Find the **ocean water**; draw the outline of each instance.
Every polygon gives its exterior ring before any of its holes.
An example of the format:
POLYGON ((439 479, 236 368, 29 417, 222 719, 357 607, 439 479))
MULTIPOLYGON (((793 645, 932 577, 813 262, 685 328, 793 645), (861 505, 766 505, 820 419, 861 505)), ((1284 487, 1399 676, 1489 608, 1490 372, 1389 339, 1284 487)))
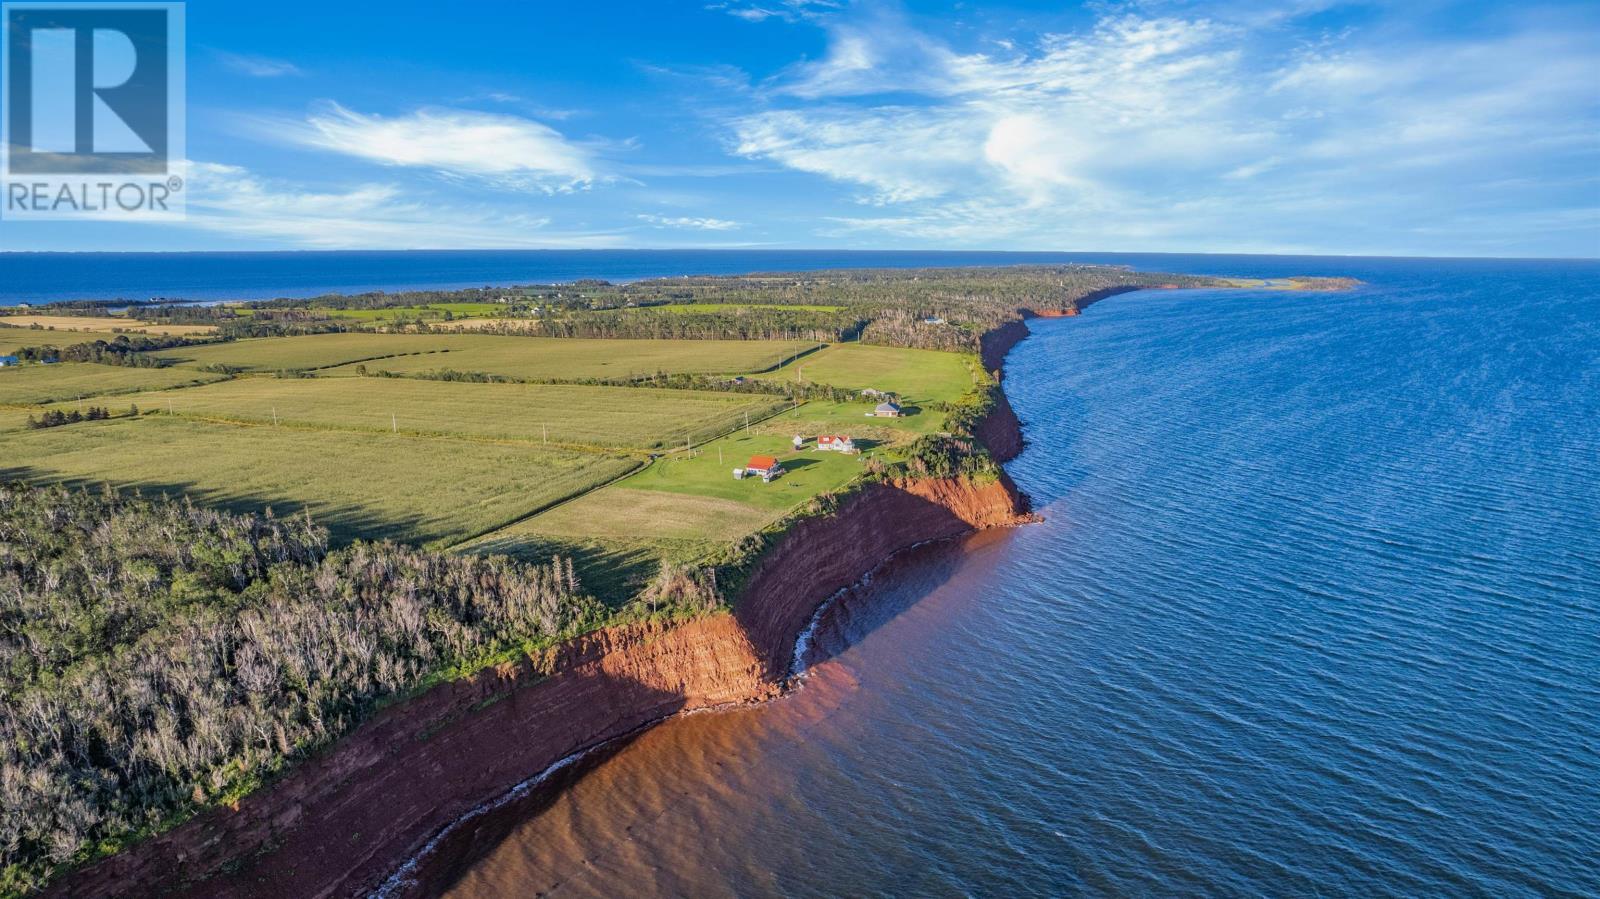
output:
POLYGON ((1242 257, 1150 254, 951 251, 722 250, 511 250, 503 251, 357 251, 133 253, 0 253, 0 306, 79 299, 138 300, 157 298, 203 301, 308 297, 323 294, 569 282, 581 278, 602 278, 618 282, 657 277, 844 268, 1030 264, 1075 262, 1128 265, 1145 270, 1229 273, 1229 266, 1264 266, 1294 274, 1318 274, 1333 261, 1325 257, 1242 257))
MULTIPOLYGON (((1040 321, 1008 362, 1007 386, 1030 443, 1010 469, 1047 518, 1042 524, 923 548, 900 558, 829 613, 803 689, 767 706, 681 718, 562 773, 545 789, 472 828, 427 869, 426 890, 456 896, 1042 896, 1087 895, 1600 896, 1600 264, 1320 260, 1314 273, 1352 274, 1370 283, 1356 293, 1148 292, 1107 299, 1076 319, 1040 321)), ((1211 258, 1188 267, 1267 276, 1309 269, 1311 262, 1211 258)))

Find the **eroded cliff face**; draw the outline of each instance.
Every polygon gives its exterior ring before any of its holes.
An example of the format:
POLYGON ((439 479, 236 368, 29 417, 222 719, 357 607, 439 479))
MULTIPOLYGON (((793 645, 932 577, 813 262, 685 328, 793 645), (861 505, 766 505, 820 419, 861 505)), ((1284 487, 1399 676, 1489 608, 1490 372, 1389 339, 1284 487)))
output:
MULTIPOLYGON (((300 763, 282 779, 231 807, 214 810, 63 879, 48 894, 93 897, 140 895, 248 897, 312 897, 366 895, 422 850, 436 834, 563 759, 689 710, 768 700, 782 692, 792 665, 796 639, 823 602, 898 551, 924 542, 1027 521, 1027 502, 1007 476, 995 480, 925 479, 868 485, 829 516, 803 520, 762 558, 735 607, 683 622, 622 625, 574 639, 546 653, 445 685, 385 710, 323 753, 300 763)), ((1002 403, 978 434, 1000 459, 1021 449, 1021 431, 1008 403, 1002 403)), ((993 343, 1001 358, 1027 331, 1019 321, 1015 332, 993 343)))

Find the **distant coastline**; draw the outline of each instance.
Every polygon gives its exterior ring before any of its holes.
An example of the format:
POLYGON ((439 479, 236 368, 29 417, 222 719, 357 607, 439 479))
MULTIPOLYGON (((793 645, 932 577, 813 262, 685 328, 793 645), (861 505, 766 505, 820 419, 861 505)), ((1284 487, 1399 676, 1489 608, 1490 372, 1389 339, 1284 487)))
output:
MULTIPOLYGON (((0 307, 72 300, 145 300, 160 298, 196 301, 302 298, 329 293, 438 289, 564 282, 593 277, 620 282, 660 277, 860 268, 893 268, 1041 264, 1109 264, 1137 269, 1267 278, 1312 275, 1339 276, 1348 270, 1348 257, 1069 252, 767 250, 510 250, 502 251, 332 251, 152 253, 0 253, 0 307)), ((1416 260, 1394 260, 1394 264, 1416 264, 1416 260)))

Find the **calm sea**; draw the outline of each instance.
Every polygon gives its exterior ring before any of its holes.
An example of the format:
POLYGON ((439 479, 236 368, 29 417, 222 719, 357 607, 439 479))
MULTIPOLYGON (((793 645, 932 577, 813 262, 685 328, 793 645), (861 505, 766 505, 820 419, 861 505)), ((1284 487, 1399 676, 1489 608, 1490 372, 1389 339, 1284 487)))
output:
POLYGON ((975 896, 1146 895, 1600 896, 1600 264, 1195 258, 1159 266, 1266 276, 1305 272, 1357 275, 1371 286, 1350 294, 1151 292, 1108 299, 1077 319, 1041 321, 1010 359, 1007 383, 1031 444, 1011 470, 1048 518, 1043 524, 923 549, 899 560, 831 615, 804 689, 766 707, 681 718, 564 774, 558 787, 514 804, 428 872, 429 887, 459 896, 975 896))

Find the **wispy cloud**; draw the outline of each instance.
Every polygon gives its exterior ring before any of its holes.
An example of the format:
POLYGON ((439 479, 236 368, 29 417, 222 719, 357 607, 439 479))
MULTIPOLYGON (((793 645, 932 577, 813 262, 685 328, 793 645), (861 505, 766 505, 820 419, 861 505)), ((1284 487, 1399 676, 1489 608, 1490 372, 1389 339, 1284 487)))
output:
MULTIPOLYGON (((1569 171, 1586 159, 1600 172, 1600 97, 1593 87, 1596 23, 1509 17, 1498 31, 1419 37, 1387 32, 1285 37, 1282 16, 1196 15, 1192 3, 1175 15, 1107 13, 1082 32, 1037 35, 1031 40, 977 40, 962 50, 884 6, 829 19, 827 53, 792 66, 758 90, 764 108, 723 116, 733 154, 819 175, 855 188, 858 203, 891 208, 877 214, 833 216, 822 234, 879 232, 939 241, 1014 239, 1035 246, 1106 246, 1107 235, 1126 234, 1130 245, 1165 248, 1217 247, 1219 234, 1276 235, 1288 247, 1292 231, 1321 235, 1324 248, 1371 249, 1371 221, 1379 220, 1406 236, 1463 231, 1496 199, 1477 187, 1549 162, 1569 171)), ((1570 207, 1582 197, 1538 199, 1570 207)), ((1583 222, 1581 214, 1543 220, 1583 222)), ((1312 13, 1329 3, 1301 4, 1312 13)))
POLYGON ((670 217, 651 214, 639 214, 638 219, 659 228, 683 229, 709 231, 727 231, 739 228, 740 222, 708 217, 670 217))
POLYGON ((707 10, 720 11, 749 22, 761 22, 771 19, 793 22, 814 18, 824 13, 844 8, 845 4, 834 0, 772 0, 768 2, 743 2, 737 0, 706 5, 707 10))
POLYGON ((567 232, 551 229, 548 217, 508 211, 504 207, 442 203, 394 184, 372 182, 332 188, 312 186, 264 178, 241 167, 207 162, 190 162, 189 221, 178 226, 317 249, 412 248, 578 248, 619 246, 621 235, 611 232, 567 232))
POLYGON ((407 114, 388 117, 358 112, 332 102, 323 104, 302 121, 258 118, 247 120, 251 130, 261 137, 375 162, 384 165, 424 169, 451 176, 489 181, 506 188, 552 192, 586 188, 598 178, 592 153, 554 129, 535 120, 514 115, 445 108, 423 108, 407 114))
POLYGON ((225 67, 238 73, 257 78, 272 78, 303 75, 303 71, 296 65, 288 61, 264 56, 236 53, 220 50, 213 50, 214 57, 225 67))

